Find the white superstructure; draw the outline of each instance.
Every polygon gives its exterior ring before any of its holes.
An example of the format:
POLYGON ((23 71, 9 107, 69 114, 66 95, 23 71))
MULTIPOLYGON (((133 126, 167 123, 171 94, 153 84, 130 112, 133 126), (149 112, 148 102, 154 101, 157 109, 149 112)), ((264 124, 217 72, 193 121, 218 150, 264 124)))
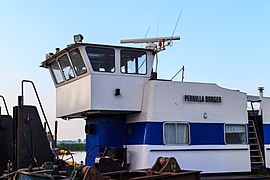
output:
POLYGON ((66 118, 82 117, 86 119, 87 149, 98 144, 104 144, 108 146, 119 148, 127 147, 128 155, 128 165, 130 169, 150 167, 159 156, 172 156, 176 158, 182 168, 200 170, 206 173, 233 172, 248 172, 254 169, 260 169, 264 167, 270 167, 270 122, 270 98, 260 96, 249 96, 243 92, 222 88, 215 84, 190 82, 179 82, 168 80, 158 80, 152 66, 156 54, 161 51, 174 39, 180 39, 179 37, 154 38, 141 40, 130 40, 122 42, 149 42, 148 48, 136 48, 121 46, 90 44, 77 42, 54 54, 48 55, 42 66, 49 69, 56 86, 57 117, 66 118), (260 104, 262 111, 257 109, 247 110, 247 102, 260 104))

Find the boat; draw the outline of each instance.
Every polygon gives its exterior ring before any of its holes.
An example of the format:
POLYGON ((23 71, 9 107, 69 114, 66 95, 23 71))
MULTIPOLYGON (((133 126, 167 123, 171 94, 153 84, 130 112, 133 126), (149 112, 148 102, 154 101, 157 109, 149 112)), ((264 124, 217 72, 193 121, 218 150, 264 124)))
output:
MULTIPOLYGON (((76 35, 74 39, 74 43, 61 50, 57 49, 55 53, 49 53, 40 66, 48 69, 56 88, 56 117, 64 119, 70 119, 83 118, 87 121, 85 127, 87 152, 91 151, 94 146, 101 145, 95 155, 100 155, 107 146, 113 150, 118 159, 122 159, 130 170, 150 167, 158 156, 175 157, 183 168, 198 170, 205 173, 257 172, 270 167, 270 141, 269 137, 270 119, 270 98, 263 95, 264 87, 259 87, 259 96, 252 96, 238 90, 234 90, 221 87, 213 83, 191 82, 179 81, 158 79, 154 65, 158 58, 158 54, 162 52, 176 40, 180 40, 179 36, 169 37, 134 39, 121 40, 121 43, 146 43, 145 47, 141 48, 130 46, 116 46, 112 45, 84 43, 82 35, 76 35)), ((94 158, 86 158, 86 164, 94 163, 94 158)))
POLYGON ((33 82, 26 80, 22 80, 22 93, 18 98, 18 105, 14 107, 13 116, 7 115, 0 115, 1 124, 5 124, 5 131, 0 131, 5 137, 3 148, 0 156, 5 158, 1 165, 0 172, 6 174, 4 177, 11 177, 14 173, 23 179, 32 178, 38 176, 42 178, 66 178, 70 176, 75 179, 80 174, 78 178, 119 179, 198 179, 205 178, 209 175, 242 173, 246 174, 261 173, 268 175, 268 169, 270 165, 270 141, 269 137, 270 119, 270 97, 264 97, 264 87, 259 87, 259 96, 252 96, 240 91, 224 88, 213 83, 191 82, 185 82, 183 76, 184 66, 182 70, 182 80, 178 81, 162 79, 158 79, 156 68, 159 53, 163 52, 177 40, 181 40, 179 36, 122 40, 121 43, 147 44, 143 48, 124 45, 115 45, 84 43, 82 34, 74 35, 74 43, 67 45, 64 49, 56 48, 54 53, 46 54, 45 60, 41 62, 41 67, 48 69, 56 89, 56 117, 66 120, 75 120, 79 118, 85 120, 86 146, 86 156, 84 164, 75 168, 73 162, 69 163, 72 157, 64 158, 61 152, 73 156, 65 149, 57 149, 53 135, 43 109, 36 89, 33 82), (24 105, 24 83, 31 83, 38 101, 45 123, 44 128, 36 106, 24 105))
MULTIPOLYGON (((69 178, 74 179, 135 179, 200 179, 200 171, 188 170, 182 169, 178 164, 177 160, 172 157, 157 157, 155 162, 147 168, 141 168, 133 169, 129 168, 126 148, 120 145, 123 133, 123 117, 134 112, 139 112, 139 103, 129 97, 128 99, 133 101, 131 105, 125 104, 120 107, 110 104, 107 109, 84 109, 90 107, 92 103, 84 101, 89 99, 90 87, 83 90, 81 86, 76 93, 76 86, 83 82, 90 80, 89 62, 87 66, 80 48, 84 46, 91 52, 94 51, 92 57, 96 60, 93 60, 95 71, 109 73, 114 76, 112 80, 119 75, 113 75, 116 70, 114 58, 121 54, 114 55, 116 46, 93 45, 89 49, 87 44, 75 41, 75 43, 70 45, 64 50, 57 49, 55 54, 50 53, 46 56, 46 60, 42 63, 42 67, 48 67, 59 91, 62 87, 66 91, 67 84, 74 94, 85 92, 80 97, 76 96, 67 98, 73 99, 75 103, 73 105, 68 102, 66 107, 58 108, 66 103, 57 101, 58 112, 62 119, 69 119, 81 117, 88 118, 92 117, 99 118, 117 118, 114 127, 117 132, 115 137, 115 145, 101 141, 95 137, 91 143, 96 144, 87 151, 85 164, 81 164, 77 167, 71 152, 64 148, 56 147, 56 142, 46 116, 36 88, 33 82, 29 80, 22 80, 21 87, 21 94, 18 98, 18 105, 14 106, 13 111, 13 117, 9 114, 4 97, 2 97, 6 109, 7 115, 0 114, 1 134, 2 140, 0 155, 2 160, 0 170, 0 178, 3 179, 65 179, 69 178), (39 106, 25 104, 25 84, 31 84, 39 106), (71 56, 74 64, 71 66, 69 59, 71 56), (70 54, 62 53, 70 50, 70 54), (75 104, 79 105, 73 110, 75 104), (109 109, 114 106, 117 109, 109 109), (61 59, 60 66, 58 60, 61 59), (44 119, 44 124, 41 119, 44 119), (64 69, 57 69, 60 67, 64 69)), ((131 93, 137 92, 142 95, 142 89, 140 86, 146 81, 149 74, 148 58, 154 57, 153 50, 145 50, 137 48, 126 48, 124 58, 126 60, 121 62, 126 64, 121 70, 127 74, 133 73, 131 83, 133 80, 138 88, 131 91, 131 93), (131 72, 132 64, 136 63, 136 72, 142 75, 143 79, 136 77, 136 73, 131 72)), ((112 92, 114 98, 120 98, 125 94, 121 85, 112 92)), ((89 137, 98 131, 92 124, 87 123, 86 130, 89 137)), ((68 94, 59 93, 59 100, 68 94)), ((127 82, 129 78, 124 77, 117 81, 119 82, 123 80, 127 82)), ((112 131, 110 125, 107 133, 112 131)), ((178 37, 172 37, 171 40, 178 39, 178 37)), ((55 136, 57 136, 57 129, 55 129, 55 136)), ((80 35, 74 39, 83 37, 80 35)), ((99 122, 104 123, 104 119, 99 122)), ((107 120, 105 124, 110 124, 107 120)), ((161 47, 157 50, 162 51, 161 47)), ((111 141, 111 138, 105 141, 111 141)), ((100 102, 97 98, 95 101, 100 102)), ((110 96, 110 101, 113 100, 110 96)), ((98 78, 105 78, 101 76, 98 78)))

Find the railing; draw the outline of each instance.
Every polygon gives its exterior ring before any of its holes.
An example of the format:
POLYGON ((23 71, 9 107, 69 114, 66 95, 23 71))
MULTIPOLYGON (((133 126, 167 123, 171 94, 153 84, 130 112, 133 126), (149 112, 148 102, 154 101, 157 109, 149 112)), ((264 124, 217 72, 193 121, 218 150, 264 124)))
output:
MULTIPOLYGON (((9 115, 9 113, 6 103, 5 99, 1 94, 0 97, 1 99, 2 97, 3 101, 6 111, 7 115, 9 115)), ((1 113, 1 108, 0 110, 0 115, 1 113)))
POLYGON ((53 140, 54 143, 55 141, 55 145, 56 143, 55 139, 53 139, 53 135, 50 127, 46 116, 42 105, 37 91, 35 86, 33 82, 29 80, 22 80, 21 87, 22 87, 21 92, 21 99, 19 101, 19 106, 23 106, 24 104, 24 83, 28 83, 32 84, 32 86, 33 88, 37 99, 41 110, 46 124, 47 124, 49 132, 53 140))

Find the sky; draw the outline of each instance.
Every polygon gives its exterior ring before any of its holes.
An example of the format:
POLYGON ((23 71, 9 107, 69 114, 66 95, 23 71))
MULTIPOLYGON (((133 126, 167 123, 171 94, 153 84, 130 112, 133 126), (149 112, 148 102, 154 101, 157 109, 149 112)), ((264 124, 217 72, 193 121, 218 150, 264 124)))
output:
MULTIPOLYGON (((45 58, 45 53, 54 52, 56 47, 63 48, 68 44, 72 43, 74 34, 82 34, 85 42, 120 45, 120 39, 144 38, 149 27, 147 37, 172 36, 180 12, 183 10, 174 34, 181 37, 181 41, 175 41, 172 47, 168 47, 166 51, 159 53, 158 77, 164 79, 171 79, 184 64, 185 68, 185 81, 215 83, 222 87, 241 91, 251 95, 258 95, 258 87, 262 85, 265 89, 264 94, 270 96, 270 11, 270 1, 266 0, 172 0, 168 1, 162 0, 138 0, 134 1, 120 0, 111 1, 107 0, 53 1, 54 0, 41 1, 29 0, 21 1, 20 0, 0 1, 0 63, 0 84, 0 95, 5 97, 10 113, 12 113, 12 108, 17 105, 17 96, 21 94, 21 81, 25 79, 34 81, 46 114, 52 129, 54 129, 54 121, 58 120, 58 139, 84 139, 84 120, 77 120, 67 121, 56 119, 55 94, 55 88, 47 69, 38 67, 45 58)), ((25 85, 25 104, 38 104, 30 85, 25 85)), ((6 113, 1 102, 2 114, 6 113)), ((180 80, 179 75, 175 80, 180 80)))

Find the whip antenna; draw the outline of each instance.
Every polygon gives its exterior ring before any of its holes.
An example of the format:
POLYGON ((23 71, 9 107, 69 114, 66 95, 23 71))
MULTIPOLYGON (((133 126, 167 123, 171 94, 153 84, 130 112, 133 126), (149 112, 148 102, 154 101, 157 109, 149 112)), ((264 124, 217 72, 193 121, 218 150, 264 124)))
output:
MULTIPOLYGON (((150 25, 147 30, 144 38, 146 38, 150 29, 150 25)), ((143 44, 143 42, 141 45, 142 48, 143 44)))
MULTIPOLYGON (((180 18, 183 11, 183 10, 182 8, 180 12, 175 26, 171 37, 173 37, 175 32, 180 18)), ((171 38, 171 40, 172 40, 172 39, 171 38)))

